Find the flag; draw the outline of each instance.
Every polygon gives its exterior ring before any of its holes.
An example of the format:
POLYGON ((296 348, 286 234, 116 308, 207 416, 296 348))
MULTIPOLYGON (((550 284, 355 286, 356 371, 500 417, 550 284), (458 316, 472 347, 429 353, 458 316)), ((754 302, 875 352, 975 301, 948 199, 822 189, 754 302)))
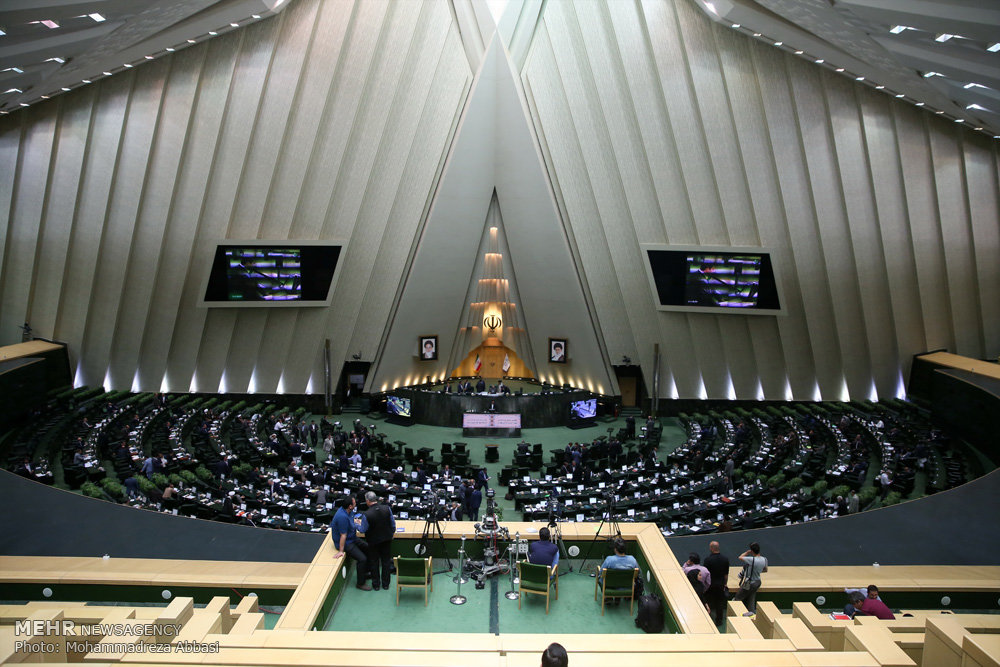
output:
POLYGON ((503 372, 505 373, 509 371, 511 364, 508 353, 507 355, 506 353, 505 356, 503 363, 503 372))
POLYGON ((477 353, 474 365, 474 373, 478 374, 480 371, 482 367, 482 363, 479 355, 477 353))

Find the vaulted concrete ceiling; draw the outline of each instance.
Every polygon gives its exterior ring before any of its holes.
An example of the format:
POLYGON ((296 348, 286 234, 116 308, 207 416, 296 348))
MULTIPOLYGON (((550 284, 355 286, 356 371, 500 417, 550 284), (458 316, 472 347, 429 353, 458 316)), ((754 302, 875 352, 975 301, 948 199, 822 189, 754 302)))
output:
POLYGON ((0 113, 10 112, 113 74, 278 13, 285 7, 287 0, 4 0, 0 5, 0 113))
POLYGON ((981 0, 691 0, 712 19, 847 76, 946 117, 995 136, 1000 136, 1000 2, 981 0))

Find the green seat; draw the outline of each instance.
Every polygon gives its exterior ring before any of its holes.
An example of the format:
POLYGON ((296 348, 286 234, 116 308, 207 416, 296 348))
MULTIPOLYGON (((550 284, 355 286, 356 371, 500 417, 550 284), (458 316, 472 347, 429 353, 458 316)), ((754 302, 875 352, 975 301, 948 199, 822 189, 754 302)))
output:
POLYGON ((521 599, 526 593, 544 595, 546 599, 546 614, 548 614, 550 594, 554 582, 555 598, 558 599, 558 563, 554 566, 534 564, 523 561, 518 561, 518 574, 520 585, 519 610, 521 606, 521 599))
POLYGON ((611 569, 603 568, 595 581, 595 601, 600 591, 602 615, 604 615, 605 603, 606 599, 621 598, 630 598, 630 616, 634 610, 634 598, 635 582, 639 575, 639 569, 611 569))
POLYGON ((432 557, 422 558, 404 558, 397 556, 393 558, 396 571, 396 604, 399 605, 399 590, 404 587, 423 587, 425 592, 425 607, 428 602, 428 590, 433 591, 432 564, 432 557))

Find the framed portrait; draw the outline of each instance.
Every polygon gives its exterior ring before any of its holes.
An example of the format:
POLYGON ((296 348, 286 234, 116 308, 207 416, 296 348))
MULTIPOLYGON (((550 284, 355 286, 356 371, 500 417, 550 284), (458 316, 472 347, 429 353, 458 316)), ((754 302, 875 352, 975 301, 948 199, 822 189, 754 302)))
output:
POLYGON ((567 358, 568 344, 567 339, 557 338, 549 338, 549 359, 550 363, 566 363, 567 358))
POLYGON ((421 360, 429 361, 438 359, 438 336, 433 335, 419 337, 419 356, 421 360))

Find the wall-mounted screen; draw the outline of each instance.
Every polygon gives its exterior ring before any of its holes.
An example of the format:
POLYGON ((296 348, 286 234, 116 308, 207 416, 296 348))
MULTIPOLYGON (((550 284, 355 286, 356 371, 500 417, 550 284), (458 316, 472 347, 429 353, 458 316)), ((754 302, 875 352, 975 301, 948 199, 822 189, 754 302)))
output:
POLYGON ((570 409, 571 417, 577 419, 588 419, 595 418, 597 414, 597 399, 588 399, 586 400, 571 402, 570 409))
POLYGON ((317 306, 328 305, 332 292, 332 287, 342 248, 339 244, 300 242, 227 241, 217 246, 205 288, 202 306, 317 306))
POLYGON ((777 314, 782 312, 778 283, 770 252, 763 248, 643 245, 649 278, 660 310, 674 310, 696 312, 765 314, 777 314))
POLYGON ((391 396, 387 396, 387 412, 394 415, 407 418, 411 417, 411 399, 389 395, 391 396))

